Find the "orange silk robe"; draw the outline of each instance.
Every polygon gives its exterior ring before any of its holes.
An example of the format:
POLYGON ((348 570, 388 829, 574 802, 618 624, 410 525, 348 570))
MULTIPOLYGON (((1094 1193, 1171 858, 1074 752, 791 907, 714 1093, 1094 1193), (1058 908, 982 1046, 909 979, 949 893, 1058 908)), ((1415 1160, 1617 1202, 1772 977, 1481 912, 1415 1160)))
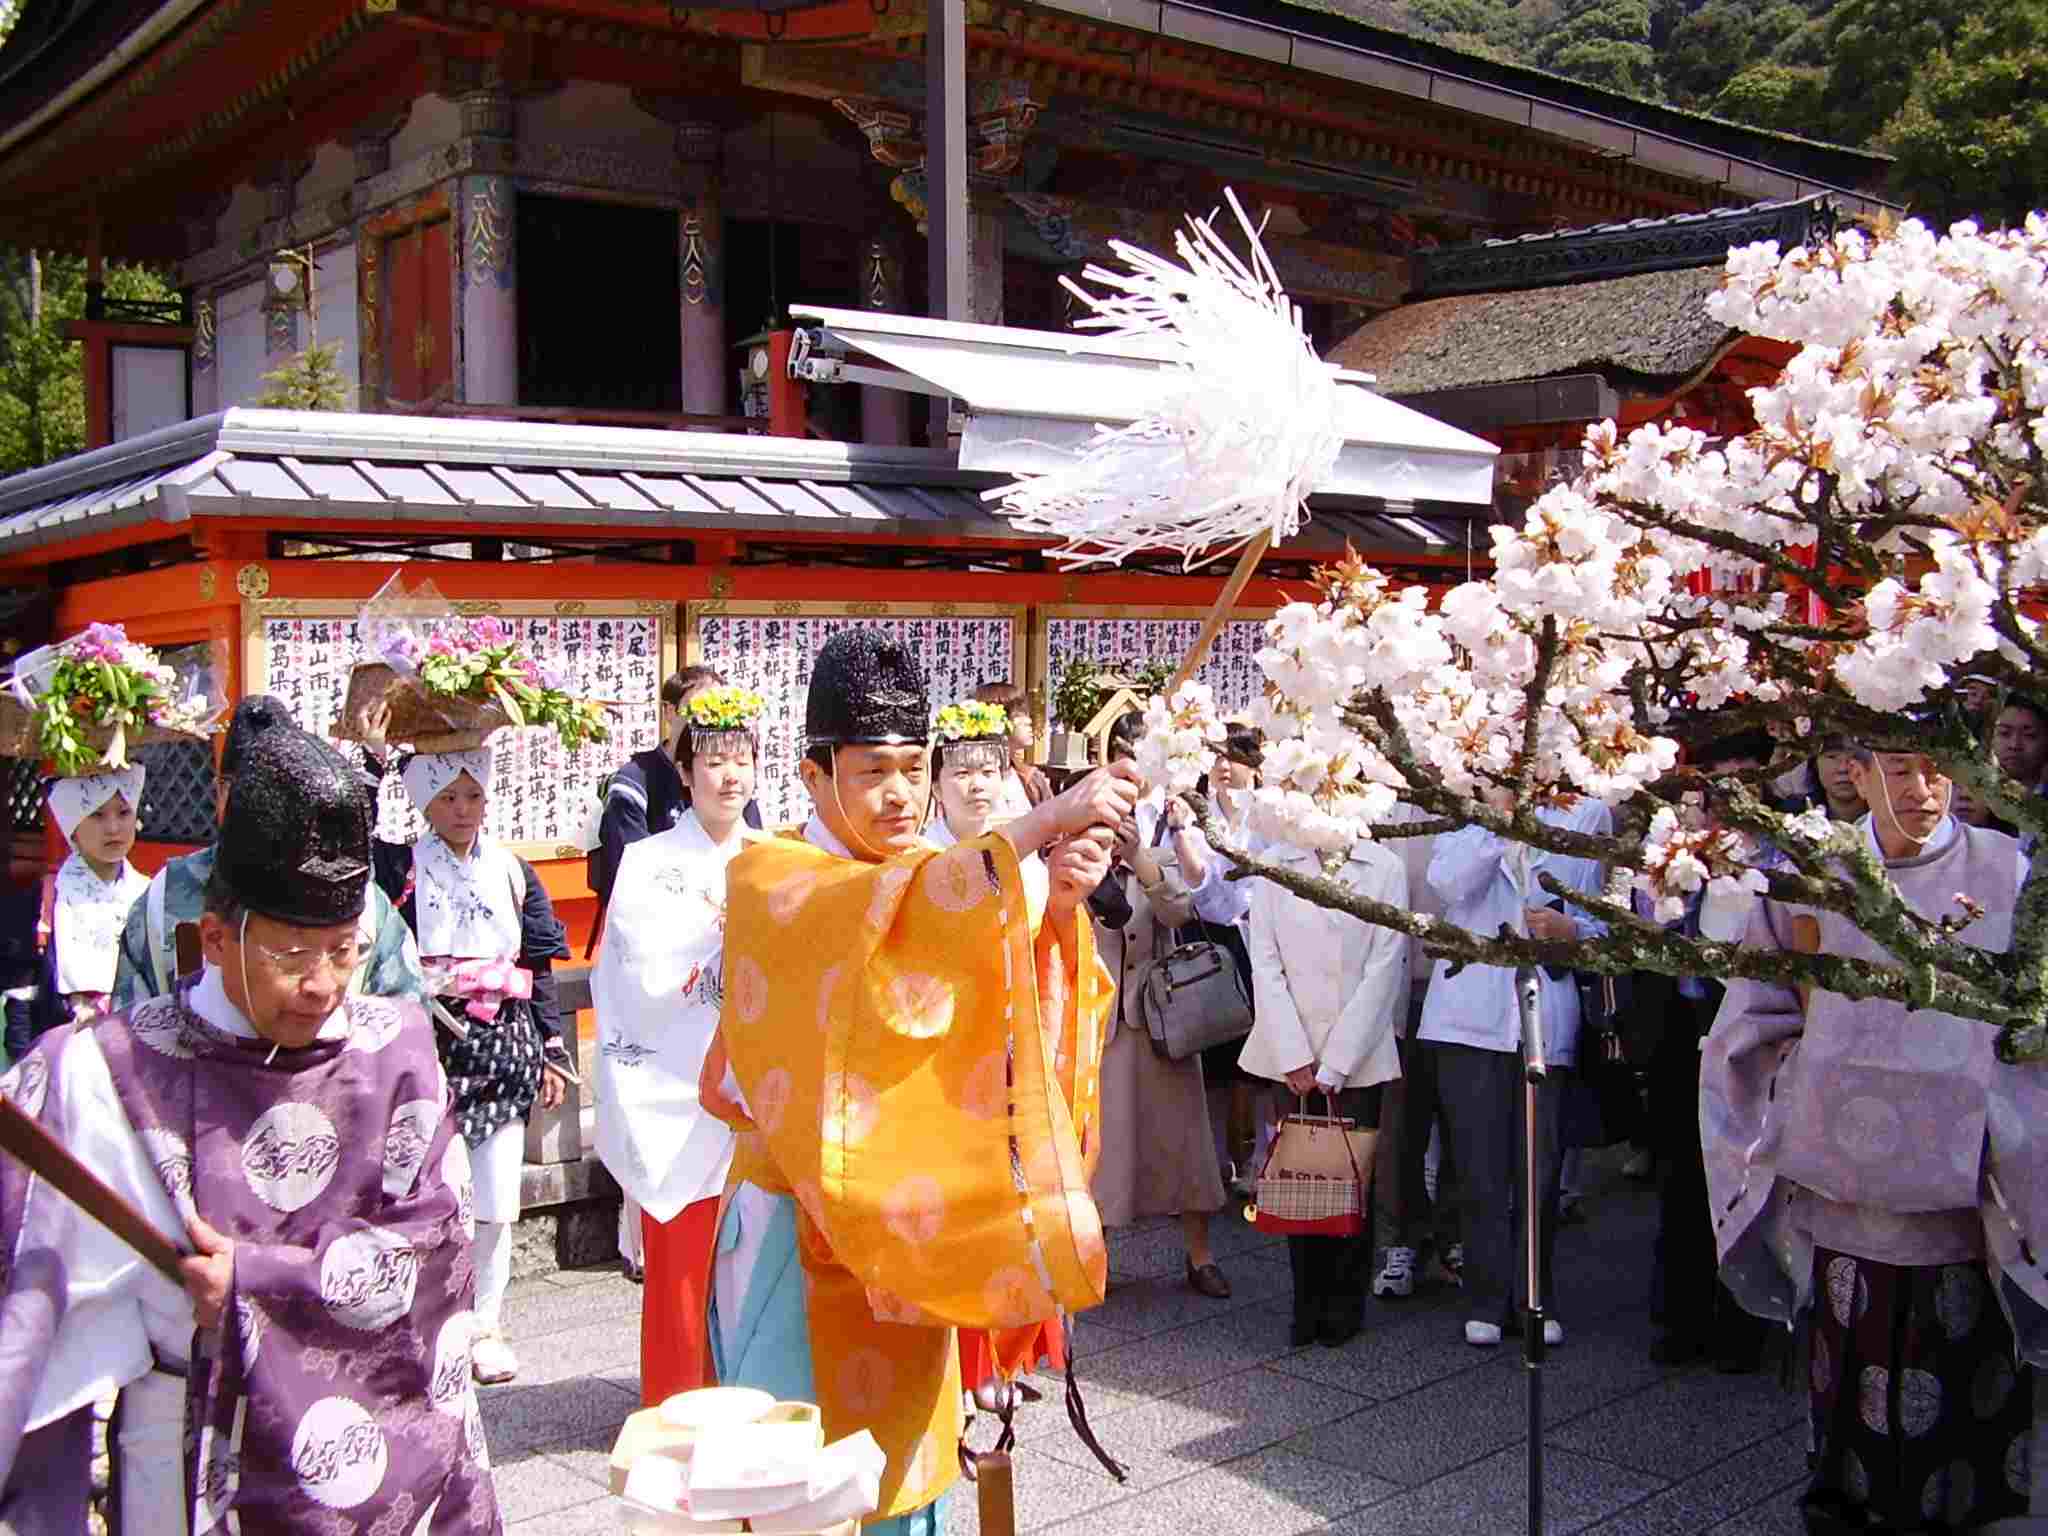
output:
POLYGON ((1073 924, 1075 955, 1064 954, 1049 927, 1033 941, 1017 859, 1007 840, 995 834, 941 852, 923 848, 877 864, 850 860, 787 836, 752 845, 729 866, 721 1039, 756 1128, 740 1138, 732 1177, 795 1195, 814 1371, 828 1440, 868 1428, 888 1455, 878 1519, 926 1506, 956 1480, 961 1396, 954 1326, 1031 1336, 1045 1320, 1099 1303, 1106 1289, 1106 1244, 1088 1185, 1099 1140, 1099 1066, 1113 987, 1083 913, 1073 924))

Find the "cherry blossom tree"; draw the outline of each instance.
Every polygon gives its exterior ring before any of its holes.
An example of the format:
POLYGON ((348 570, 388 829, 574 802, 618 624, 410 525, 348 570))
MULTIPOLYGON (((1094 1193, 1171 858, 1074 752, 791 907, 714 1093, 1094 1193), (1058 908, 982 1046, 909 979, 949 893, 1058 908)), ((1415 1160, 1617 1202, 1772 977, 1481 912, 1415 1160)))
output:
MULTIPOLYGON (((1354 556, 1320 574, 1320 601, 1291 603, 1272 620, 1260 661, 1270 685, 1254 719, 1268 738, 1253 830, 1314 849, 1477 824, 1534 849, 1596 858, 1613 871, 1605 892, 1588 899, 1546 880, 1544 892, 1605 921, 1607 936, 1580 944, 1466 932, 1253 858, 1211 820, 1208 832, 1239 870, 1421 939, 1430 952, 1459 961, 1753 977, 1909 1002, 1999 1024, 2001 1052, 2017 1060, 2048 1054, 2048 800, 2002 773, 1962 696, 1965 679, 1996 707, 2010 690, 2039 686, 2048 652, 2025 599, 2048 575, 2048 219, 2036 214, 2019 230, 1851 230, 1791 252, 1767 243, 1732 252, 1710 312, 1731 327, 1798 347, 1775 384, 1750 392, 1757 430, 1720 441, 1679 425, 1589 429, 1581 474, 1535 501, 1519 526, 1493 529, 1492 576, 1456 587, 1435 604, 1354 556), (2009 956, 1989 956, 1956 937, 1972 907, 1925 919, 1902 902, 1864 837, 1815 813, 1780 815, 1761 796, 1765 773, 1718 786, 1679 764, 1704 735, 1761 728, 1782 742, 1778 773, 1822 733, 1843 733, 1875 750, 1920 752, 2035 844, 2009 956), (1705 885, 1722 897, 1746 891, 1845 914, 1889 951, 1891 963, 1752 949, 1685 936, 1635 912, 1631 886, 1668 919, 1705 885), (1608 803, 1626 832, 1596 837, 1554 829, 1536 813, 1583 795, 1608 803), (1687 793, 1710 794, 1717 814, 1700 827, 1680 814, 1687 793), (1430 819, 1390 825, 1397 801, 1430 819)), ((1179 790, 1204 769, 1222 728, 1207 690, 1194 683, 1151 705, 1143 769, 1179 790)))

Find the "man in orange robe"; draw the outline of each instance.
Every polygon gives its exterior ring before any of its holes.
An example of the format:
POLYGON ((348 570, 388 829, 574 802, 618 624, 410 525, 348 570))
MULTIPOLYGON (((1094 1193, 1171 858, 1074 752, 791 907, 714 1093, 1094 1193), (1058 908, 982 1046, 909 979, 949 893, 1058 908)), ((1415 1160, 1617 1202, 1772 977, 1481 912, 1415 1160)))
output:
POLYGON ((707 1065, 705 1103, 742 1125, 715 1268, 712 1345, 722 1381, 818 1402, 829 1439, 869 1429, 889 1458, 872 1530, 919 1536, 938 1528, 939 1501, 956 1478, 962 1421, 955 1327, 1017 1330, 1019 1347, 1046 1320, 1101 1301, 1107 1251, 1089 1187, 1109 978, 1076 911, 1106 870, 1111 827, 1135 804, 1137 784, 1127 771, 1100 772, 999 831, 937 852, 918 836, 929 806, 929 704, 921 669, 899 642, 866 628, 837 635, 820 654, 810 683, 804 780, 816 812, 802 834, 753 845, 730 865, 720 1050, 707 1065), (1051 888, 1043 930, 1033 939, 1019 860, 1047 849, 1051 888))

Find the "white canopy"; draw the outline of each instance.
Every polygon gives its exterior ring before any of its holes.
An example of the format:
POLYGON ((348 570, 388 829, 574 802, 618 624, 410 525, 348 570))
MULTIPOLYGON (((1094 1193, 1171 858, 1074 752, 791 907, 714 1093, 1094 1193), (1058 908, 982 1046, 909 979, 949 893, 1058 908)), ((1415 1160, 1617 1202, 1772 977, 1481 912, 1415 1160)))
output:
MULTIPOLYGON (((1016 475, 1061 469, 1090 441, 1098 425, 1123 425, 1146 415, 1170 365, 1136 344, 1063 333, 930 320, 872 311, 794 306, 792 316, 815 325, 792 356, 792 370, 815 381, 855 382, 953 397, 967 413, 960 448, 960 468, 1016 475), (886 371, 845 362, 849 350, 888 364, 886 371)), ((1347 443, 1319 494, 1490 505, 1496 446, 1374 393, 1369 376, 1338 371, 1347 410, 1347 443)))

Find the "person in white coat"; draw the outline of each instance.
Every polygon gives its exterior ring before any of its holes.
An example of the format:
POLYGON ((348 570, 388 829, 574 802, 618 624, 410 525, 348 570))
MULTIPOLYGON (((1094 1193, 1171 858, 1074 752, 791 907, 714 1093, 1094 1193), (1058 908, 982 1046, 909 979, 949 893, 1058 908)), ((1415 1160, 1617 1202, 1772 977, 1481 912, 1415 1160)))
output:
POLYGON ((615 881, 604 943, 591 982, 599 1034, 596 1079, 598 1151, 640 1213, 646 1294, 642 1315, 642 1396, 645 1407, 715 1381, 706 1323, 720 1198, 732 1158, 733 1133, 699 1103, 699 1081, 724 998, 723 955, 727 868, 753 835, 743 817, 755 790, 759 697, 735 686, 703 689, 689 700, 675 754, 690 800, 675 825, 626 846, 615 881))
MULTIPOLYGON (((1299 1099, 1322 1094, 1361 1129, 1377 1129, 1382 1084, 1400 1077, 1396 1028, 1408 996, 1407 941, 1394 931, 1306 901, 1268 880, 1252 882, 1249 923, 1256 1019, 1239 1060, 1245 1072, 1283 1084, 1299 1099)), ((1289 1256, 1293 1279, 1292 1343, 1339 1347, 1359 1331, 1370 1268, 1371 1228, 1354 1238, 1289 1237, 1289 1256)), ((1376 842, 1359 842, 1331 874, 1360 895, 1398 908, 1408 905, 1408 881, 1403 860, 1376 842)), ((1265 851, 1267 860, 1309 875, 1327 872, 1319 855, 1278 843, 1265 851)))

